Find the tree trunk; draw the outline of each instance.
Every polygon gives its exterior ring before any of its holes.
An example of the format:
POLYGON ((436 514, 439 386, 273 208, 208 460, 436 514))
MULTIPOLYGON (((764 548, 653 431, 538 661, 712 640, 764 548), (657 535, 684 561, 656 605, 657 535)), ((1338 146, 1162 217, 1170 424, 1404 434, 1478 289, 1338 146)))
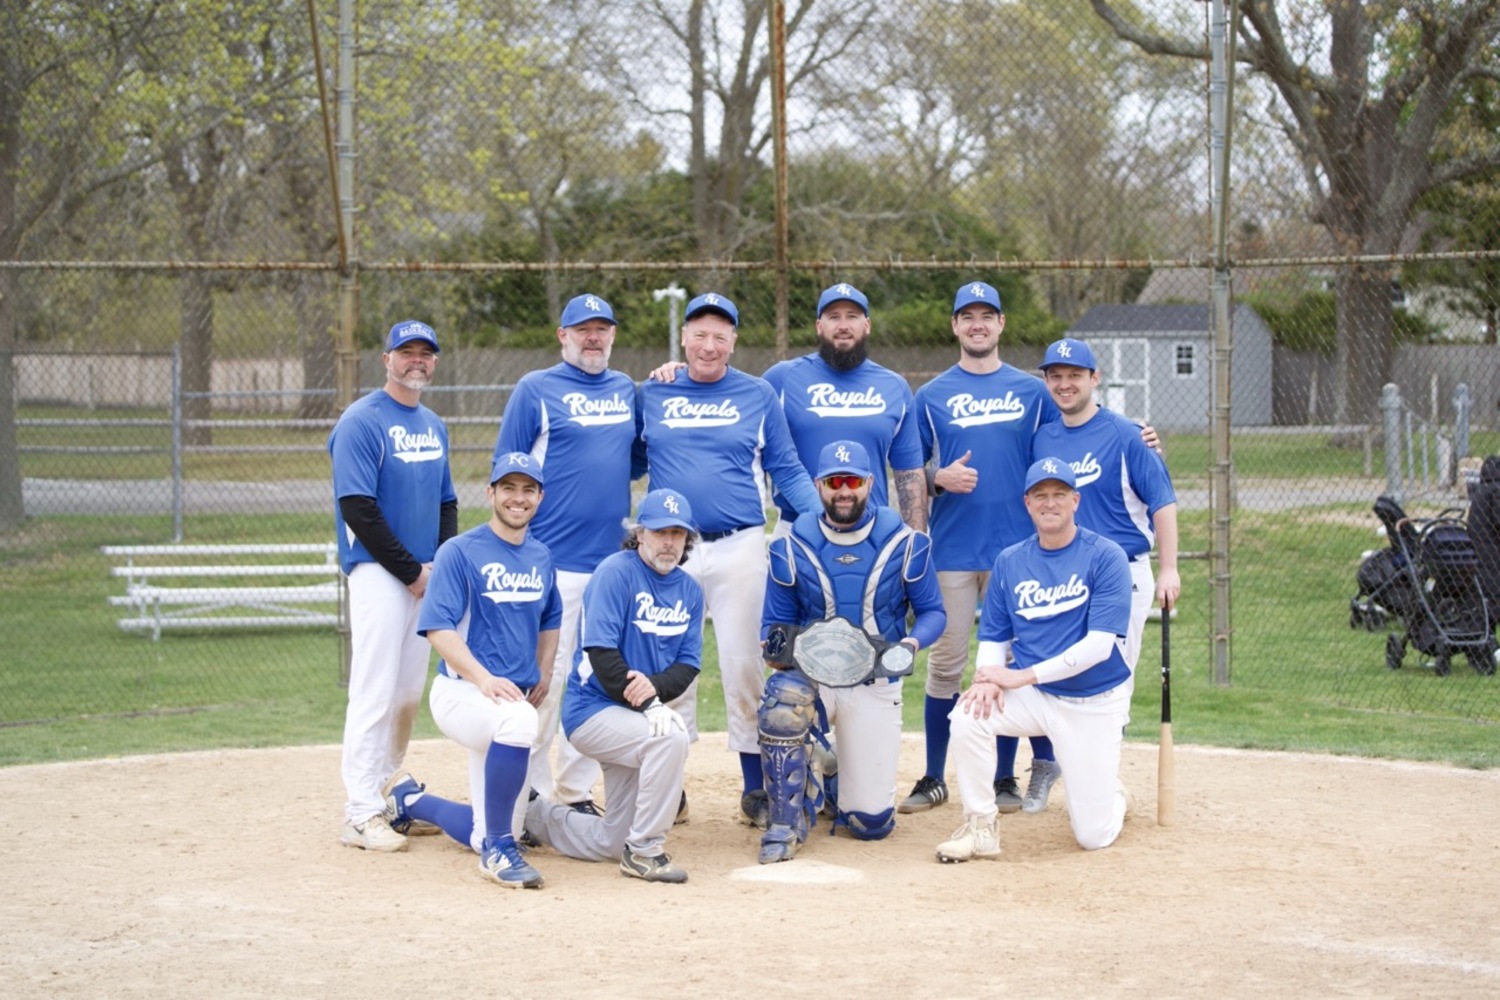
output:
POLYGON ((333 322, 329 302, 329 285, 323 278, 298 273, 293 293, 294 307, 298 324, 299 353, 302 359, 304 390, 328 390, 325 394, 300 396, 298 416, 303 419, 330 419, 335 413, 334 383, 333 322))
POLYGON ((1389 274, 1381 270, 1352 267, 1340 271, 1336 288, 1337 340, 1335 374, 1336 420, 1339 424, 1362 423, 1379 423, 1379 405, 1381 389, 1389 380, 1393 355, 1393 319, 1389 274))
POLYGON ((211 389, 211 373, 213 346, 213 315, 211 277, 199 272, 188 272, 180 279, 179 292, 181 319, 181 354, 184 428, 183 441, 186 445, 206 446, 212 443, 212 429, 197 422, 209 420, 212 412, 211 401, 206 395, 211 389))

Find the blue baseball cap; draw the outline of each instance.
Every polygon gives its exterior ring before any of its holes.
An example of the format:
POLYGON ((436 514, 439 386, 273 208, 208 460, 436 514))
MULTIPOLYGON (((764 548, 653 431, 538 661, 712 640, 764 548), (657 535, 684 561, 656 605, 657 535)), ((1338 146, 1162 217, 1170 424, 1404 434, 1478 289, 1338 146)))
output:
POLYGON ((1085 342, 1073 338, 1065 338, 1048 345, 1044 359, 1039 368, 1044 370, 1053 365, 1069 365, 1097 371, 1097 366, 1093 353, 1085 342))
POLYGON ((563 327, 577 326, 590 320, 602 320, 612 325, 617 325, 612 308, 608 302, 598 295, 584 294, 571 299, 563 309, 559 325, 563 327))
POLYGON ((868 316, 870 311, 867 297, 858 289, 847 283, 838 283, 824 290, 819 299, 817 310, 817 318, 821 316, 828 306, 839 301, 848 301, 854 303, 868 316))
POLYGON ((1062 483, 1070 489, 1076 490, 1076 479, 1072 469, 1068 463, 1059 458, 1047 457, 1038 460, 1031 465, 1027 473, 1023 493, 1027 493, 1040 482, 1054 480, 1062 483))
POLYGON ((392 326, 387 337, 385 351, 390 352, 414 340, 421 340, 427 342, 435 352, 440 351, 434 330, 426 324, 415 320, 403 320, 392 326))
POLYGON ((669 489, 658 489, 650 492, 641 500, 637 513, 637 522, 650 530, 660 530, 677 527, 696 533, 691 506, 685 497, 677 491, 669 489))
POLYGON ((952 312, 955 316, 962 309, 975 304, 979 304, 991 307, 998 313, 1003 312, 1000 295, 992 285, 976 281, 964 285, 956 292, 952 312))
POLYGON ((541 464, 536 458, 526 452, 508 452, 497 457, 493 463, 489 481, 492 485, 508 474, 515 473, 522 474, 534 480, 539 487, 543 486, 543 476, 541 464))
POLYGON ((872 476, 867 450, 860 443, 850 440, 841 440, 830 443, 823 448, 820 454, 816 478, 821 479, 838 474, 852 474, 867 478, 872 476))
POLYGON ((716 293, 705 293, 694 298, 687 305, 684 315, 684 323, 703 312, 718 314, 726 318, 737 327, 739 323, 739 315, 736 305, 726 296, 716 293))

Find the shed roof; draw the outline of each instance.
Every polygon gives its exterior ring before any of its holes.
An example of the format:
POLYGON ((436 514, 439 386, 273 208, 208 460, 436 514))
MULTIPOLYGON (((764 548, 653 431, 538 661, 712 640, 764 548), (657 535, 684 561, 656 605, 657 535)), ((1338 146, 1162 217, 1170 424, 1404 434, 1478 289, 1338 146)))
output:
MULTIPOLYGON (((1207 335, 1210 329, 1210 307, 1206 304, 1151 305, 1126 304, 1106 304, 1093 307, 1069 328, 1068 335, 1087 339, 1089 335, 1126 333, 1139 334, 1164 334, 1181 335, 1185 333, 1207 335)), ((1251 306, 1242 303, 1235 305, 1235 321, 1264 325, 1251 306)))

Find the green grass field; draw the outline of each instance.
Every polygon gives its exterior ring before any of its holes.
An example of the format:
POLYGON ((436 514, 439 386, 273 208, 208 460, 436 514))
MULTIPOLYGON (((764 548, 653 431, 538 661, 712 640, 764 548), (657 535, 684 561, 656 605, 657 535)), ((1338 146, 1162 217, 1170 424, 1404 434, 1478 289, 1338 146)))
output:
MULTIPOLYGON (((343 710, 338 639, 331 631, 171 632, 158 642, 119 630, 106 596, 121 590, 99 545, 164 541, 171 528, 165 518, 55 518, 32 519, 20 531, 0 538, 0 593, 6 604, 7 637, 0 669, 0 765, 203 748, 338 742, 343 710)), ((1392 673, 1383 664, 1383 635, 1349 629, 1347 607, 1359 552, 1373 546, 1366 509, 1235 515, 1232 578, 1234 636, 1229 687, 1215 685, 1210 655, 1207 562, 1184 563, 1185 599, 1172 629, 1174 732, 1178 742, 1448 761, 1479 768, 1500 765, 1495 719, 1500 719, 1500 680, 1456 667, 1451 678, 1437 678, 1410 656, 1408 668, 1392 673)), ((191 541, 325 541, 330 519, 314 515, 268 517, 197 517, 188 522, 191 541)), ((1129 738, 1154 740, 1159 714, 1158 625, 1148 625, 1129 738)), ((710 630, 700 694, 700 725, 711 731, 725 724, 710 630)), ((918 674, 906 682, 905 728, 920 733, 924 657, 919 657, 918 674)), ((1207 549, 1206 520, 1202 514, 1183 517, 1183 549, 1207 549)), ((438 735, 424 707, 417 731, 420 736, 438 735)), ((479 511, 464 511, 465 526, 478 522, 479 511)))

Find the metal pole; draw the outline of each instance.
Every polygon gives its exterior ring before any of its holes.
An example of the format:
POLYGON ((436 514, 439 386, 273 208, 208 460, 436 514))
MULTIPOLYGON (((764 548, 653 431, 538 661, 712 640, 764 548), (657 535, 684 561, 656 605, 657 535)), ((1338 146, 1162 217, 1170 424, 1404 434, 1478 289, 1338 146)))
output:
POLYGON ((1210 85, 1210 173, 1213 262, 1210 315, 1213 371, 1210 410, 1210 434, 1213 456, 1210 471, 1211 522, 1210 527, 1210 584, 1212 591, 1211 653, 1214 684, 1228 687, 1231 676, 1231 585, 1230 544, 1233 501, 1231 357, 1233 350, 1231 271, 1228 258, 1230 151, 1234 58, 1237 6, 1225 0, 1213 0, 1210 18, 1211 74, 1210 85))
POLYGON ((685 300, 687 292, 674 282, 667 287, 654 290, 652 294, 655 301, 660 301, 665 297, 669 302, 669 341, 668 350, 670 363, 676 364, 679 360, 679 334, 678 311, 679 303, 685 300))
POLYGON ((355 347, 355 334, 359 313, 358 251, 354 221, 356 208, 355 195, 355 171, 356 159, 354 122, 355 108, 355 0, 339 0, 339 52, 337 73, 338 135, 337 141, 340 242, 347 256, 341 271, 338 322, 335 350, 336 387, 336 408, 341 411, 353 401, 357 383, 358 356, 355 347))
POLYGON ((1470 440, 1470 425, 1473 403, 1468 383, 1459 383, 1456 388, 1453 403, 1455 416, 1454 431, 1454 451, 1455 461, 1469 456, 1470 440))
POLYGON ((1385 445, 1385 461, 1386 493, 1399 502, 1403 500, 1401 459, 1402 453, 1401 400, 1398 385, 1388 382, 1382 388, 1380 405, 1382 410, 1385 445))
POLYGON ((786 41, 784 0, 768 0, 769 14, 771 77, 771 102, 773 133, 774 205, 775 239, 775 346, 777 359, 785 359, 789 351, 789 219, 786 106, 787 88, 785 65, 786 41))
POLYGON ((171 481, 173 529, 173 541, 180 542, 184 541, 183 480, 183 423, 181 346, 174 344, 171 358, 171 388, 170 411, 171 437, 171 481))

